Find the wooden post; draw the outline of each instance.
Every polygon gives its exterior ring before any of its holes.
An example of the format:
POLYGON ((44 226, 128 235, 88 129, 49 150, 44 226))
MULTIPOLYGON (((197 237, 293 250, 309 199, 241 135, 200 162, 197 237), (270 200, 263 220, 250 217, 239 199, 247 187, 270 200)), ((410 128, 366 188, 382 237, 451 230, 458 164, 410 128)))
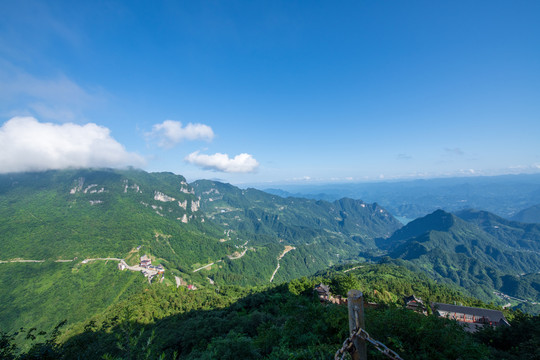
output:
MULTIPOLYGON (((348 295, 348 300, 349 326, 350 334, 361 328, 365 329, 364 310, 364 306, 363 295, 361 291, 357 290, 350 290, 347 295, 348 295)), ((358 337, 354 337, 353 341, 356 351, 351 354, 353 359, 354 360, 367 360, 367 351, 366 342, 362 339, 358 337)))

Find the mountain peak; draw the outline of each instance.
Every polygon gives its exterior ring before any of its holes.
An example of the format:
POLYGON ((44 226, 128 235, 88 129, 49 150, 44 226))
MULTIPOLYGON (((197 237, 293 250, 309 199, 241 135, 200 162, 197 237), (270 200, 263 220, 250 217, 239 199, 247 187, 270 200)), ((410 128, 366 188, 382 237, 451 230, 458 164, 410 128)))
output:
POLYGON ((446 212, 442 209, 438 209, 432 213, 422 218, 418 219, 420 224, 424 224, 431 227, 431 230, 435 230, 442 231, 448 230, 452 226, 453 226, 456 220, 455 216, 453 214, 446 212))

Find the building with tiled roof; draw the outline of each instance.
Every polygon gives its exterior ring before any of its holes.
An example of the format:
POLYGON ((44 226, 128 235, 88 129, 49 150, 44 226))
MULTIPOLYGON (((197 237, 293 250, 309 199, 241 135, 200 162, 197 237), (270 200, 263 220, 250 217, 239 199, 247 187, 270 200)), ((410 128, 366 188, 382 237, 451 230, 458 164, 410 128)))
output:
POLYGON ((415 311, 426 314, 426 308, 421 298, 418 298, 413 295, 406 297, 404 297, 404 302, 407 309, 415 311))
POLYGON ((466 324, 469 331, 476 331, 477 329, 487 325, 496 326, 508 326, 510 325, 501 311, 489 309, 470 307, 439 303, 431 303, 432 311, 439 316, 456 320, 459 322, 466 324))

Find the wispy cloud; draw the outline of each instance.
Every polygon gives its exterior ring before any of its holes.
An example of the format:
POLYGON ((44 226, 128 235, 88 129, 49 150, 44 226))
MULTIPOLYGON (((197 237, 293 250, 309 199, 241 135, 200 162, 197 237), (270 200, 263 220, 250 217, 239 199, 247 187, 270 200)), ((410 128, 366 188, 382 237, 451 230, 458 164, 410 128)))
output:
POLYGON ((449 155, 460 155, 458 156, 464 155, 464 151, 460 148, 456 147, 457 148, 444 148, 445 153, 449 155))
POLYGON ((3 113, 8 116, 25 115, 37 116, 38 118, 65 122, 79 120, 84 118, 83 114, 85 110, 104 102, 106 98, 105 94, 102 90, 88 91, 61 73, 52 77, 41 77, 35 76, 19 68, 4 60, 0 59, 0 104, 3 113))
POLYGON ((290 179, 293 181, 303 181, 308 182, 313 180, 312 177, 308 176, 303 176, 301 177, 297 177, 290 179))
POLYGON ((162 123, 153 125, 152 131, 146 134, 148 138, 157 138, 159 147, 171 147, 185 140, 202 140, 211 141, 214 137, 214 133, 211 127, 207 125, 198 123, 194 124, 189 122, 184 128, 180 121, 166 120, 162 123))
POLYGON ((112 167, 139 166, 144 165, 144 160, 141 156, 129 152, 111 136, 108 128, 91 123, 80 125, 72 123, 58 124, 40 122, 32 117, 14 117, 0 127, 0 173, 31 171, 39 171, 51 169, 56 169, 88 167, 112 167))
POLYGON ((258 169, 259 164, 252 155, 245 153, 237 155, 233 158, 230 158, 228 154, 217 153, 212 155, 201 154, 197 151, 188 155, 185 159, 186 162, 196 165, 204 169, 209 170, 231 173, 250 173, 254 172, 258 169))
POLYGON ((412 159, 412 156, 409 155, 404 153, 401 153, 397 155, 397 159, 400 160, 407 160, 412 159))

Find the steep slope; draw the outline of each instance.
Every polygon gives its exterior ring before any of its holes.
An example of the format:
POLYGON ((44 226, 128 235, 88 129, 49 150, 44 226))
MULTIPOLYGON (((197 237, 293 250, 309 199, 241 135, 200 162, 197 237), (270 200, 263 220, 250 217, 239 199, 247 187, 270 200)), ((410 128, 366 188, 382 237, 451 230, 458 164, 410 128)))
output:
POLYGON ((148 254, 154 263, 165 266, 165 284, 173 285, 190 283, 198 287, 218 287, 229 284, 251 285, 285 281, 300 276, 312 274, 333 264, 359 259, 359 252, 373 245, 373 238, 388 235, 400 225, 379 206, 346 199, 331 204, 300 199, 284 199, 254 190, 242 190, 226 184, 215 184, 225 196, 212 203, 210 189, 202 190, 204 181, 196 184, 197 191, 203 193, 201 199, 183 177, 169 173, 148 173, 136 170, 80 169, 0 175, 0 301, 6 305, 0 313, 0 329, 13 329, 28 322, 51 327, 65 317, 72 321, 83 319, 129 295, 130 289, 144 286, 144 277, 139 273, 129 272, 121 273, 116 267, 121 258, 131 265, 137 264, 141 255, 148 254), (55 286, 65 290, 59 296, 54 295, 55 286))
POLYGON ((154 262, 165 265, 167 282, 174 281, 173 274, 189 280, 193 269, 210 260, 224 257, 232 252, 226 245, 219 242, 220 228, 206 221, 198 206, 198 200, 183 177, 167 173, 151 174, 134 170, 76 170, 0 175, 0 301, 3 305, 0 314, 0 329, 13 329, 29 323, 39 325, 46 330, 65 318, 71 322, 85 319, 148 283, 140 273, 128 271, 120 272, 117 267, 118 260, 85 261, 85 259, 106 258, 123 259, 132 264, 138 263, 139 257, 144 254, 150 255, 154 262))
MULTIPOLYGON (((254 266, 244 263, 260 251, 256 249, 261 247, 265 251, 276 248, 280 249, 279 261, 274 257, 273 281, 281 282, 300 276, 311 274, 332 265, 349 261, 358 261, 360 253, 377 251, 373 238, 387 236, 402 225, 377 204, 367 204, 359 200, 342 199, 332 203, 298 198, 283 198, 253 189, 240 189, 229 184, 206 180, 199 180, 191 184, 197 196, 201 197, 201 208, 209 219, 224 227, 226 235, 223 240, 238 239, 246 241, 257 250, 253 252, 248 251, 245 257, 240 260, 223 264, 223 268, 208 274, 214 280, 227 276, 229 282, 244 268, 254 266), (227 274, 222 274, 225 269, 229 270, 227 274)), ((257 261, 258 267, 266 262, 261 259, 257 261)))
MULTIPOLYGON (((435 283, 423 276, 395 266, 350 264, 355 268, 345 273, 335 268, 316 277, 297 279, 279 286, 268 286, 256 289, 226 288, 215 291, 209 289, 193 292, 176 292, 157 286, 136 296, 132 300, 118 303, 97 316, 62 334, 60 344, 47 354, 56 359, 133 358, 168 359, 331 359, 349 335, 347 307, 329 303, 323 306, 313 292, 313 287, 321 282, 331 285, 331 290, 335 295, 360 286, 364 291, 365 299, 392 306, 382 306, 376 309, 366 308, 366 329, 372 337, 385 343, 406 359, 422 358, 429 359, 482 359, 479 343, 458 324, 447 319, 423 315, 401 308, 404 296, 413 293, 427 300, 483 306, 452 289, 435 283)), ((370 348, 370 358, 378 358, 375 348, 370 348)))
POLYGON ((67 320, 69 325, 85 320, 99 312, 103 311, 110 305, 122 300, 126 300, 149 286, 145 278, 139 273, 127 271, 118 271, 116 263, 110 262, 100 262, 75 266, 71 263, 42 262, 44 263, 20 263, 0 264, 0 325, 0 331, 13 331, 23 327, 27 329, 35 327, 41 330, 48 331, 61 321, 67 320))
POLYGON ((515 221, 526 223, 540 223, 540 204, 539 204, 527 208, 522 210, 513 216, 511 219, 515 221))
POLYGON ((503 285, 502 277, 506 274, 516 275, 522 273, 538 272, 540 268, 540 253, 530 250, 530 242, 524 242, 527 247, 520 246, 520 241, 509 242, 504 238, 493 235, 485 231, 473 222, 468 222, 454 215, 439 210, 427 216, 416 220, 396 232, 389 238, 378 242, 388 250, 388 254, 391 258, 405 260, 411 263, 414 268, 421 269, 436 278, 449 280, 468 289, 476 295, 486 299, 491 298, 493 289, 501 289, 503 285))
POLYGON ((93 257, 122 257, 135 247, 142 245, 142 250, 157 256, 162 256, 182 267, 207 259, 209 255, 217 256, 226 254, 226 248, 217 241, 218 229, 204 223, 204 216, 198 209, 198 201, 183 177, 168 173, 150 174, 141 171, 95 170, 79 170, 75 171, 52 171, 40 173, 2 175, 0 179, 0 231, 3 235, 0 245, 1 260, 17 258, 54 260, 93 257), (198 249, 205 248, 203 255, 198 249))
POLYGON ((512 248, 540 252, 540 224, 529 224, 508 220, 486 211, 470 210, 461 211, 456 213, 456 215, 470 223, 475 224, 483 230, 501 241, 512 248))
POLYGON ((377 237, 387 237, 402 225, 384 209, 375 203, 367 204, 362 201, 345 198, 333 202, 319 201, 301 198, 284 198, 254 189, 243 190, 230 185, 208 180, 200 180, 191 184, 196 194, 201 197, 201 207, 210 218, 235 230, 250 232, 256 234, 277 236, 289 242, 299 244, 315 236, 321 237, 333 232, 336 237, 346 238, 353 238, 362 245, 368 247, 374 247, 373 239, 377 237))

